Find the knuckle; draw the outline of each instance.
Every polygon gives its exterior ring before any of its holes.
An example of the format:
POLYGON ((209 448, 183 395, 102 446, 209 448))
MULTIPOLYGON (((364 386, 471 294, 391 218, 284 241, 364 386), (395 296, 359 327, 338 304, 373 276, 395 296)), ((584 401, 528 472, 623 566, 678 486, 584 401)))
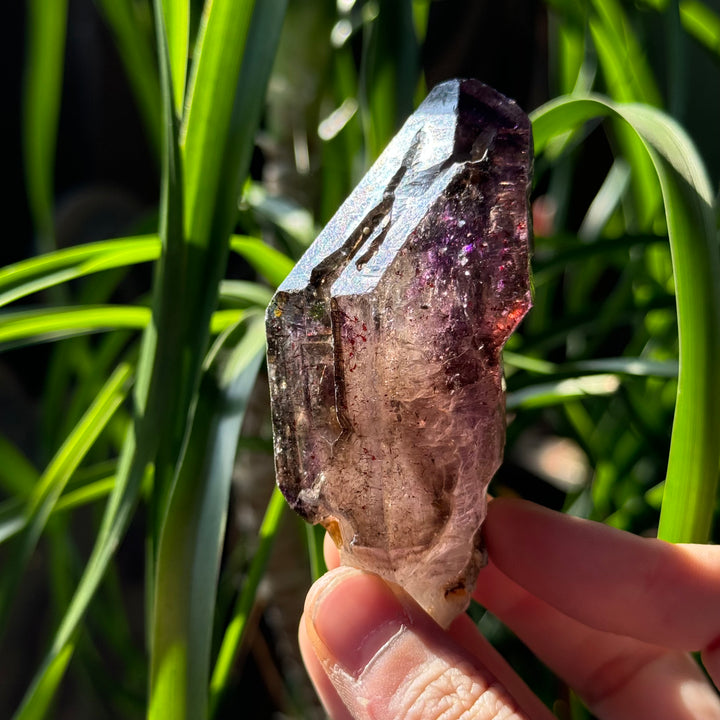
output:
POLYGON ((585 700, 590 706, 596 706, 613 698, 620 695, 647 667, 665 654, 662 649, 649 646, 632 653, 619 651, 606 657, 603 662, 599 662, 582 684, 582 693, 585 700))

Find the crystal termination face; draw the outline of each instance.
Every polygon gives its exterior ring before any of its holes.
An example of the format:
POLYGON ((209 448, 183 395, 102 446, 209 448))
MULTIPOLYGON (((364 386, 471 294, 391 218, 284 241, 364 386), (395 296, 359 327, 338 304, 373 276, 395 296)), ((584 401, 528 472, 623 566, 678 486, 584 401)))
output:
POLYGON ((500 352, 506 340, 530 307, 528 194, 532 168, 532 144, 529 120, 515 103, 476 80, 453 80, 437 86, 406 123, 279 288, 267 311, 268 355, 277 481, 288 502, 307 522, 324 524, 339 547, 342 562, 373 572, 402 586, 443 627, 466 608, 484 558, 479 529, 486 514, 486 488, 501 461, 505 437, 505 415, 500 352))

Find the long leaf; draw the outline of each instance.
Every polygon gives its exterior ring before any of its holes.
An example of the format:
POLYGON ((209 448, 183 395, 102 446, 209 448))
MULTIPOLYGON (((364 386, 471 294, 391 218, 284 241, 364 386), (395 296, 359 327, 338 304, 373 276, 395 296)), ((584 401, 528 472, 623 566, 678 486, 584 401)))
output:
POLYGON ((242 304, 242 307, 253 307, 266 308, 272 297, 272 291, 265 286, 252 282, 233 280, 226 280, 221 282, 220 293, 221 300, 242 304))
MULTIPOLYGON (((713 54, 720 55, 720 15, 701 0, 680 0, 679 5, 679 12, 682 25, 689 35, 703 45, 713 54)), ((663 13, 667 10, 668 0, 645 0, 646 4, 663 13)))
POLYGON ((28 13, 28 57, 23 100, 24 119, 23 146, 28 197, 37 235, 37 246, 42 253, 54 249, 54 176, 55 154, 64 62, 64 55, 67 15, 67 0, 32 0, 27 3, 28 13))
MULTIPOLYGON (((55 341, 92 333, 121 329, 135 329, 140 330, 150 327, 152 314, 149 308, 130 306, 108 305, 104 306, 85 306, 78 308, 47 308, 36 310, 7 313, 0 322, 0 350, 42 342, 55 341)), ((220 310, 212 314, 208 327, 211 335, 217 334, 236 322, 241 318, 242 310, 220 310)))
POLYGON ((0 307, 32 294, 67 281, 112 268, 123 267, 157 259, 160 251, 160 243, 157 235, 149 235, 97 242, 61 250, 10 265, 0 269, 0 307))
MULTIPOLYGON (((645 102, 656 106, 660 106, 660 95, 644 54, 629 22, 618 0, 593 0, 595 12, 590 22, 590 27, 610 96, 618 102, 645 102)), ((614 126, 623 153, 632 169, 631 182, 634 191, 638 228, 646 230, 662 202, 657 175, 640 139, 621 121, 614 126)))
MULTIPOLYGON (((225 268, 228 252, 228 240, 234 219, 221 188, 232 180, 223 176, 228 158, 236 156, 232 146, 231 120, 238 87, 238 78, 254 4, 254 0, 219 0, 205 5, 189 82, 186 114, 183 120, 181 151, 171 166, 169 190, 175 188, 168 197, 166 218, 171 219, 162 233, 166 262, 160 282, 159 327, 168 333, 163 343, 156 343, 155 378, 159 397, 164 396, 163 406, 157 406, 166 428, 158 440, 151 527, 156 545, 166 508, 175 467, 190 420, 189 412, 198 389, 201 365, 209 338, 209 319, 218 301, 220 280, 225 268)), ((163 34, 164 52, 167 62, 167 79, 163 83, 165 107, 173 108, 168 47, 163 34)), ((237 200, 237 192, 232 200, 234 210, 237 200)), ((157 15, 164 10, 158 5, 157 15)))
POLYGON ((86 333, 121 328, 142 329, 148 324, 150 317, 150 309, 141 307, 113 305, 73 308, 45 308, 37 310, 18 311, 0 316, 0 349, 36 342, 60 339, 86 333))
POLYGON ((377 157, 412 110, 415 92, 420 76, 420 51, 415 32, 411 0, 381 0, 377 4, 377 16, 365 28, 362 79, 363 112, 367 143, 367 158, 371 161, 377 157))
POLYGON ((656 361, 630 357, 606 358, 568 363, 560 365, 536 358, 521 355, 507 350, 503 354, 504 364, 517 368, 544 375, 565 376, 593 373, 604 374, 615 374, 644 377, 661 377, 670 378, 677 377, 678 371, 677 361, 656 361))
POLYGON ((208 342, 210 316, 218 301, 219 289, 229 250, 228 240, 236 217, 239 194, 249 166, 253 143, 286 2, 261 3, 252 18, 252 28, 248 36, 252 1, 217 0, 206 5, 194 59, 189 90, 188 108, 184 120, 183 168, 183 204, 171 204, 174 214, 181 210, 183 221, 174 217, 172 232, 167 232, 167 279, 162 283, 160 320, 169 328, 166 341, 157 345, 157 384, 165 388, 162 410, 166 431, 160 436, 156 463, 154 504, 152 528, 154 533, 159 533, 175 467, 190 419, 188 414, 197 391, 202 360, 208 342))
POLYGON ((277 287, 283 281, 294 265, 293 261, 281 252, 252 237, 234 235, 231 239, 231 249, 246 259, 251 266, 268 280, 273 287, 277 287))
POLYGON ((57 691, 74 651, 74 643, 69 642, 62 651, 57 654, 49 665, 41 681, 37 685, 30 701, 25 704, 20 712, 15 716, 15 720, 42 720, 46 715, 57 691))
POLYGON ((190 0, 163 0, 163 8, 167 33, 169 63, 173 89, 173 96, 175 112, 178 117, 182 117, 185 95, 188 55, 190 16, 190 0))
POLYGON ((34 678, 12 720, 29 717, 41 719, 50 702, 52 693, 56 692, 73 652, 77 632, 88 605, 92 599, 122 536, 128 524, 141 482, 147 476, 145 472, 138 477, 134 475, 134 467, 139 467, 135 434, 130 428, 119 463, 118 478, 103 518, 103 522, 92 552, 71 602, 63 618, 44 661, 34 678))
POLYGON ((595 117, 611 115, 623 119, 638 135, 650 156, 662 188, 673 266, 680 347, 678 387, 659 536, 669 540, 687 542, 706 542, 711 528, 720 453, 720 417, 715 408, 720 392, 720 298, 720 261, 714 224, 712 191, 702 163, 691 141, 676 123, 658 110, 645 105, 615 103, 598 95, 585 98, 562 98, 547 104, 533 113, 536 146, 540 152, 554 135, 595 117))
POLYGON ((261 317, 249 326, 236 328, 218 341, 221 347, 214 352, 213 366, 204 375, 192 429, 183 456, 163 531, 158 556, 152 644, 151 692, 149 717, 155 720, 176 719, 200 720, 206 716, 211 641, 215 598, 221 548, 224 535, 232 472, 239 432, 247 404, 264 351, 264 324, 261 317))
MULTIPOLYGON (((156 234, 122 238, 91 243, 52 252, 0 268, 0 307, 16 301, 39 291, 82 277, 103 271, 157 260, 161 251, 161 242, 156 234)), ((292 268, 294 262, 283 253, 267 245, 257 238, 245 235, 233 235, 230 240, 230 249, 241 256, 276 288, 292 268)))
MULTIPOLYGON (((178 149, 178 119, 173 109, 167 42, 160 0, 155 0, 155 20, 164 102, 163 181, 161 191, 160 233, 163 249, 155 278, 153 322, 148 324, 144 333, 135 387, 135 421, 128 431, 119 460, 116 483, 107 505, 93 550, 68 608, 61 622, 45 660, 39 669, 15 716, 20 717, 37 703, 58 665, 58 657, 66 655, 89 604, 127 527, 143 480, 151 474, 156 453, 160 411, 166 409, 178 394, 172 384, 178 359, 170 354, 176 346, 167 347, 178 335, 173 331, 181 320, 173 316, 172 289, 173 271, 182 257, 177 246, 182 244, 182 173, 178 149)), ((57 689, 59 679, 51 688, 57 689)))
MULTIPOLYGON (((51 516, 86 505, 109 496, 115 485, 115 477, 111 476, 85 485, 79 488, 64 492, 58 499, 51 511, 51 516)), ((27 520, 24 504, 18 499, 13 499, 0 503, 0 545, 18 534, 26 527, 27 520)))
POLYGON ((544 408, 594 396, 602 396, 612 394, 618 390, 620 384, 617 376, 606 374, 599 374, 531 385, 525 388, 508 393, 506 401, 507 410, 531 409, 544 408))
POLYGON ((131 366, 124 364, 116 369, 74 430, 68 437, 34 487, 26 500, 22 535, 9 563, 4 567, 0 583, 0 633, 7 624, 8 612, 20 578, 56 503, 71 476, 94 443, 126 396, 131 375, 131 366))
POLYGON ((704 45, 717 56, 720 56, 720 14, 698 0, 686 0, 680 3, 680 16, 684 27, 693 37, 704 45))
MULTIPOLYGON (((228 238, 235 220, 239 195, 250 161, 252 146, 285 9, 286 2, 260 3, 217 0, 206 7, 191 78, 189 106, 185 119, 184 156, 186 161, 185 190, 186 196, 185 229, 189 247, 197 254, 200 277, 190 279, 189 291, 199 287, 192 316, 208 317, 217 298, 221 275, 228 252, 228 238)), ((209 586, 203 584, 201 591, 211 598, 197 598, 198 585, 192 587, 190 616, 182 612, 168 616, 166 624, 158 618, 151 659, 152 672, 150 713, 152 717, 191 718, 202 717, 206 709, 205 695, 209 671, 209 647, 215 581, 209 586), (183 676, 182 686, 172 686, 172 681, 183 676)), ((162 558, 170 558, 188 552, 184 533, 176 528, 175 513, 167 512, 161 536, 162 558)), ((169 501, 175 507, 184 505, 197 484, 197 475, 180 470, 175 479, 169 501)), ((216 496, 212 515, 197 518, 199 533, 221 537, 225 509, 219 509, 216 496)), ((166 609, 163 582, 183 581, 172 566, 167 576, 158 564, 158 596, 154 605, 160 614, 166 609)), ((202 431, 203 417, 195 414, 193 423, 200 422, 198 433, 202 431)), ((197 410, 202 412, 206 400, 199 395, 197 410)), ((200 546, 188 549, 191 554, 204 552, 200 546)))
POLYGON ((120 57, 125 67, 132 91, 145 125, 145 130, 152 150, 160 157, 162 146, 162 116, 160 100, 161 96, 157 67, 154 56, 152 44, 152 17, 141 17, 143 10, 147 11, 147 5, 128 0, 95 0, 102 10, 113 32, 120 57))
POLYGON ((233 2, 217 0, 205 6, 189 87, 188 110, 183 130, 182 144, 185 163, 185 233, 192 243, 202 247, 207 245, 211 226, 215 200, 221 179, 237 81, 255 4, 255 0, 237 0, 233 2))
POLYGON ((223 694, 226 689, 234 661, 241 646, 247 629, 247 622, 254 604, 258 588, 267 564, 283 514, 287 507, 287 503, 278 488, 274 488, 258 533, 258 545, 252 558, 249 569, 223 638, 217 660, 214 668, 210 685, 210 716, 213 717, 217 711, 223 694))

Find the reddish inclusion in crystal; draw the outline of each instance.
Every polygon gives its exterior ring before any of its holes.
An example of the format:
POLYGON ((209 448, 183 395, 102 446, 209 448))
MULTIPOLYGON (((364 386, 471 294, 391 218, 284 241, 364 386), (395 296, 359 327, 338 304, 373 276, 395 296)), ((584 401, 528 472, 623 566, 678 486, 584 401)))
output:
POLYGON ((403 586, 439 622, 445 626, 465 607, 483 559, 479 530, 486 510, 485 489, 501 460, 505 430, 500 349, 530 306, 528 267, 528 194, 532 157, 529 121, 516 104, 477 81, 451 81, 437 87, 404 126, 275 294, 267 315, 269 368, 278 484, 291 504, 307 521, 324 523, 339 547, 342 561, 377 573, 403 586))

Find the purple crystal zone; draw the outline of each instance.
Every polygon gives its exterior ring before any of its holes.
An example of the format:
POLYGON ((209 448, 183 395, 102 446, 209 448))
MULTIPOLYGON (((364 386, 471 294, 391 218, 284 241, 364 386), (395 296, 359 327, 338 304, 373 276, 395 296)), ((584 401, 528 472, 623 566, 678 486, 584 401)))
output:
POLYGON ((516 104, 478 81, 450 81, 435 88, 394 139, 273 297, 267 316, 268 354, 278 484, 293 508, 309 521, 324 523, 340 547, 342 561, 377 573, 403 586, 439 623, 446 625, 465 608, 484 557, 478 532, 486 511, 486 488, 502 459, 505 420, 500 353, 503 345, 530 306, 528 258, 528 191, 531 174, 531 138, 529 120, 516 104))

